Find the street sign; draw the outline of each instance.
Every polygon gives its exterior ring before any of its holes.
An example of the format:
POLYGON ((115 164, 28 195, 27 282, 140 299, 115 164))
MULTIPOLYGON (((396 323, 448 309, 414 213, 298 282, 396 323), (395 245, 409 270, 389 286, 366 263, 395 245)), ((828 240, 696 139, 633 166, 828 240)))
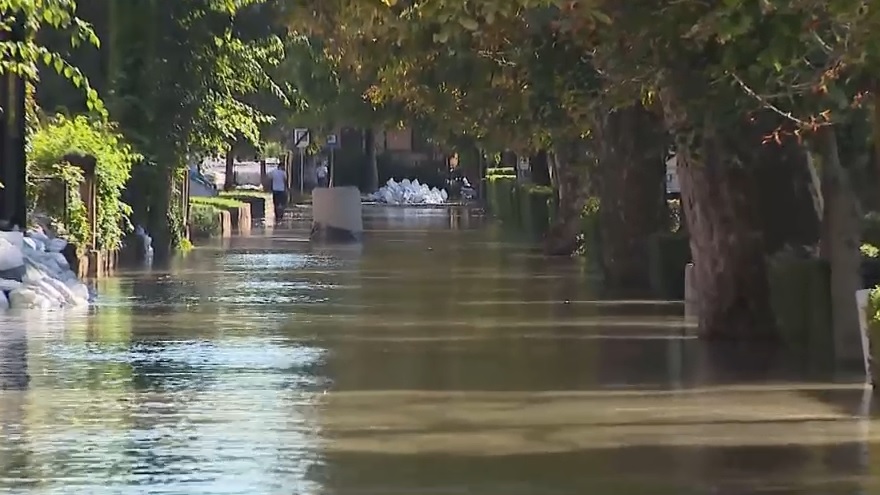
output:
POLYGON ((528 171, 529 169, 530 161, 528 156, 519 156, 517 162, 519 171, 528 171))
POLYGON ((329 134, 331 135, 328 135, 326 140, 326 144, 328 148, 339 148, 340 146, 338 135, 334 134, 329 134))
POLYGON ((309 130, 304 128, 295 128, 294 131, 294 147, 301 149, 306 149, 309 145, 309 130))

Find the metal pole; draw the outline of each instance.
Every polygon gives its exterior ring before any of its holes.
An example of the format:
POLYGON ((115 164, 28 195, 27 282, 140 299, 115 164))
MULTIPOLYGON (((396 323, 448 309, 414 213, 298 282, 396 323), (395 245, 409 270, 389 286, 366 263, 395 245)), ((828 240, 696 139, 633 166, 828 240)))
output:
POLYGON ((304 156, 305 152, 302 148, 300 151, 300 174, 299 172, 300 180, 300 195, 302 196, 304 193, 304 156))
POLYGON ((289 204, 293 202, 293 193, 294 191, 293 186, 294 184, 293 179, 294 179, 292 174, 294 170, 293 167, 294 162, 293 155, 293 151, 286 151, 284 158, 284 167, 286 175, 286 183, 287 199, 286 204, 289 204))
POLYGON ((330 177, 329 186, 332 187, 334 183, 335 177, 335 149, 331 148, 330 153, 330 177))

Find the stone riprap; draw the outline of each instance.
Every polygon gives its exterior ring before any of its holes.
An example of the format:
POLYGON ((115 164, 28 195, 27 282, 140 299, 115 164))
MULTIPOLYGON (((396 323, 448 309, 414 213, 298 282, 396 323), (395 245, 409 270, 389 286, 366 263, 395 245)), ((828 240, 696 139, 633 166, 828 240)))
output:
POLYGON ((68 243, 63 239, 47 235, 41 230, 37 229, 26 232, 0 232, 0 310, 26 308, 54 309, 88 305, 91 299, 91 295, 86 285, 80 281, 62 252, 68 243))

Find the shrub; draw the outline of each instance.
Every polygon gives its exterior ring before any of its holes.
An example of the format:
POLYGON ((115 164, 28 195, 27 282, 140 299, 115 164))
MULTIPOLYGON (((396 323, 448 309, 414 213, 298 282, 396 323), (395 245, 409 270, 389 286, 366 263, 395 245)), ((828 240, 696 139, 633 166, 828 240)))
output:
POLYGON ((271 200, 271 194, 266 192, 251 190, 234 190, 230 191, 221 191, 219 194, 221 198, 227 198, 243 202, 243 201, 254 198, 257 199, 262 199, 271 200))
POLYGON ((516 172, 515 168, 511 167, 497 167, 493 168, 486 168, 486 175, 487 179, 494 176, 512 176, 516 179, 516 172))
POLYGON ((260 191, 248 190, 235 190, 220 193, 221 197, 236 200, 246 204, 250 206, 251 215, 253 219, 264 219, 267 215, 267 210, 273 207, 272 196, 268 193, 260 191))
POLYGON ((211 206, 219 209, 228 210, 234 210, 246 205, 244 202, 228 197, 217 196, 213 197, 205 197, 199 196, 190 198, 190 203, 193 207, 197 205, 204 206, 211 206))
POLYGON ((494 216, 503 222, 509 222, 517 218, 517 210, 515 203, 516 176, 506 175, 487 176, 487 198, 490 211, 494 216))
POLYGON ((555 194, 553 188, 547 186, 529 185, 525 185, 519 188, 520 211, 522 223, 527 232, 540 239, 547 232, 553 221, 556 213, 555 194))
POLYGON ((189 221, 192 236, 200 238, 215 237, 221 235, 221 224, 220 217, 222 209, 209 204, 203 204, 196 202, 191 205, 189 221))
POLYGON ((869 331, 871 336, 876 335, 880 337, 880 314, 880 285, 871 289, 868 300, 866 319, 868 323, 869 331))
POLYGON ((89 228, 85 205, 79 195, 79 184, 83 182, 82 170, 64 161, 64 157, 71 154, 91 156, 96 160, 96 180, 97 202, 96 249, 118 250, 126 233, 132 229, 130 221, 131 207, 120 199, 130 175, 132 165, 142 159, 131 147, 118 131, 114 123, 91 119, 84 116, 70 118, 58 115, 43 126, 31 137, 28 158, 29 177, 38 178, 29 182, 28 189, 30 205, 40 205, 53 220, 62 223, 66 220, 66 231, 70 241, 83 247, 88 239, 89 228), (67 197, 59 196, 49 188, 42 187, 53 182, 63 184, 67 197))
POLYGON ((825 260, 813 258, 795 250, 784 249, 769 257, 767 277, 770 291, 770 300, 778 332, 787 351, 796 361, 813 369, 824 369, 832 365, 834 344, 831 315, 830 264, 825 260))

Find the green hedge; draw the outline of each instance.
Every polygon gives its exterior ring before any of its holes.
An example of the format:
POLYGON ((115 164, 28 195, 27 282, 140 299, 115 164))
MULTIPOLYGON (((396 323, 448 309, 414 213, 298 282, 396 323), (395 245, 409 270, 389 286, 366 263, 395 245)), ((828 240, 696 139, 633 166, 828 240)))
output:
POLYGON ((516 179, 516 172, 515 168, 511 167, 497 167, 493 168, 486 168, 486 175, 487 179, 494 176, 512 176, 516 179))
POLYGON ((191 235, 196 238, 206 238, 221 236, 221 229, 220 214, 223 209, 209 204, 204 204, 197 202, 192 202, 190 209, 190 213, 189 222, 191 235))
POLYGON ((252 219, 265 219, 267 216, 267 210, 271 209, 274 211, 271 194, 266 192, 251 190, 235 190, 220 192, 221 198, 232 199, 250 205, 252 219))
POLYGON ((830 266, 826 260, 802 259, 790 257, 776 257, 770 260, 768 271, 768 282, 770 290, 771 302, 777 328, 787 350, 794 358, 810 367, 827 369, 833 366, 834 354, 834 342, 832 330, 830 283, 830 266))
POLYGON ((261 199, 272 200, 271 193, 254 190, 233 190, 231 191, 223 191, 219 192, 220 199, 225 198, 243 202, 249 199, 261 199))
POLYGON ((873 288, 869 294, 866 312, 867 329, 869 338, 869 347, 872 364, 871 368, 872 382, 875 388, 880 387, 880 370, 877 365, 880 361, 880 286, 873 288))
POLYGON ((487 176, 486 188, 488 207, 491 214, 504 223, 511 223, 517 220, 517 213, 518 209, 515 203, 517 183, 517 176, 505 175, 487 176))
POLYGON ((551 187, 528 184, 518 188, 519 209, 522 225, 528 234, 537 238, 542 238, 554 221, 556 212, 555 196, 554 191, 551 187))
POLYGON ((217 196, 213 197, 194 196, 190 198, 190 204, 193 206, 199 205, 208 206, 212 206, 219 209, 234 210, 246 205, 244 202, 228 197, 217 196))
POLYGON ((131 176, 132 166, 143 159, 119 131, 117 124, 80 116, 70 118, 60 114, 42 125, 30 138, 28 150, 28 174, 30 178, 40 177, 48 180, 44 182, 29 181, 27 188, 29 208, 36 207, 59 223, 65 222, 64 228, 68 240, 82 248, 90 242, 91 227, 95 229, 97 249, 117 250, 122 247, 123 238, 133 229, 130 220, 132 208, 122 200, 122 193, 131 176), (96 212, 96 225, 90 226, 86 206, 79 194, 79 187, 84 179, 82 169, 65 161, 68 155, 89 156, 95 158, 96 212), (61 189, 41 187, 53 182, 65 183, 66 187, 61 189))

